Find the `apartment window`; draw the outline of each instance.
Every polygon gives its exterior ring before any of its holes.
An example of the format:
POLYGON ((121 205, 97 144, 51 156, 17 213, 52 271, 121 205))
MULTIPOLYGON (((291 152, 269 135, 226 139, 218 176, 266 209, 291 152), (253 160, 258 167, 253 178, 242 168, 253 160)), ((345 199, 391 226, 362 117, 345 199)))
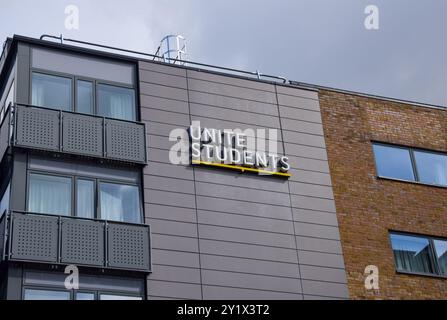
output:
POLYGON ((78 292, 75 295, 75 300, 95 300, 95 295, 94 293, 78 292))
POLYGON ((32 173, 29 177, 28 206, 28 211, 36 213, 52 214, 57 215, 64 215, 66 216, 71 215, 71 209, 72 179, 67 177, 54 176, 50 175, 36 174, 32 173))
POLYGON ((101 218, 106 220, 123 221, 139 223, 141 218, 139 189, 135 186, 122 184, 100 182, 100 189, 101 218))
POLYGON ((94 114, 94 110, 93 89, 93 84, 91 81, 77 80, 76 83, 76 111, 80 113, 90 114, 94 114))
POLYGON ((437 239, 429 237, 418 236, 398 233, 391 233, 390 237, 395 260, 396 268, 398 271, 427 274, 440 275, 447 275, 447 240, 437 239))
POLYGON ((72 111, 72 78, 64 77, 33 72, 32 77, 32 105, 40 106, 55 109, 68 111, 72 111))
POLYGON ((133 223, 141 223, 142 219, 142 212, 139 186, 118 182, 103 181, 99 178, 95 179, 76 176, 59 176, 33 172, 29 174, 28 207, 28 211, 36 213, 50 214, 67 216, 74 215, 79 217, 92 219, 97 217, 103 219, 133 223), (96 208, 96 203, 99 203, 100 212, 96 208))
POLYGON ((383 177, 409 181, 415 181, 428 184, 444 186, 447 186, 447 154, 427 151, 405 147, 396 146, 374 143, 373 148, 376 163, 377 173, 379 177, 383 177))
POLYGON ((98 84, 97 87, 98 113, 99 115, 107 117, 125 120, 129 120, 133 121, 136 120, 135 111, 135 94, 133 89, 102 84, 98 84))
POLYGON ((1 197, 0 204, 0 219, 4 213, 8 210, 9 210, 10 194, 10 185, 9 183, 6 189, 1 197))
POLYGON ((136 296, 123 295, 109 294, 100 294, 100 300, 142 300, 142 297, 136 296))
POLYGON ((50 290, 26 289, 25 289, 24 298, 24 300, 70 300, 70 292, 66 291, 50 290))

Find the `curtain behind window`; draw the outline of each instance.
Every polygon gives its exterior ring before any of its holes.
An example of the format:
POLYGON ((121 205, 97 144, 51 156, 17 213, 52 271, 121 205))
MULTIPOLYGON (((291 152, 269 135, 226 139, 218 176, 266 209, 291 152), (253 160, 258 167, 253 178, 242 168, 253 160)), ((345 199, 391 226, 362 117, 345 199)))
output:
POLYGON ((69 178, 36 174, 31 174, 30 177, 28 199, 28 211, 38 213, 61 215, 71 215, 71 179, 69 178))
POLYGON ((429 241, 423 238, 400 235, 391 235, 392 245, 397 269, 404 271, 428 273, 433 273, 434 271, 431 260, 429 241))
POLYGON ((133 89, 119 87, 108 85, 101 84, 97 86, 98 102, 98 110, 100 115, 117 119, 128 120, 132 121, 136 120, 135 111, 135 98, 133 89))
POLYGON ((141 221, 140 200, 138 187, 129 185, 109 183, 100 183, 101 218, 109 220, 128 222, 135 223, 140 223, 141 221))

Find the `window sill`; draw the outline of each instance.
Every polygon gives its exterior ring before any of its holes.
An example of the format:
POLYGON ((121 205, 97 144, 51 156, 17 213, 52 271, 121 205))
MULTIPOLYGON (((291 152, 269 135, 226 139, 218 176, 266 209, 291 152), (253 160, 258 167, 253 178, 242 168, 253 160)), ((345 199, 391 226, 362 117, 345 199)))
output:
POLYGON ((396 274, 400 275, 419 276, 433 278, 445 280, 447 280, 447 275, 443 275, 427 273, 417 272, 413 272, 400 270, 396 270, 396 274))
POLYGON ((434 184, 427 183, 416 181, 406 180, 394 178, 387 177, 381 176, 376 176, 377 180, 385 180, 399 182, 412 184, 416 185, 432 187, 444 189, 447 189, 447 186, 434 184))

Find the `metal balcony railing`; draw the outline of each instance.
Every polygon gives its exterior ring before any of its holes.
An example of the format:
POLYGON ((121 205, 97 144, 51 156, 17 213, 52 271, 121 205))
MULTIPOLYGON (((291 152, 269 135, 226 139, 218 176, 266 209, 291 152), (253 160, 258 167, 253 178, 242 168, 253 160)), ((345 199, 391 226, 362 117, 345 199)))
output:
POLYGON ((59 264, 80 266, 109 269, 120 269, 151 273, 150 237, 150 225, 136 224, 63 216, 59 216, 15 211, 13 212, 5 212, 0 219, 0 247, 1 259, 7 261, 14 261, 59 264))
MULTIPOLYGON (((146 153, 146 131, 144 123, 113 119, 92 115, 63 111, 23 104, 15 104, 12 108, 13 115, 11 119, 13 134, 11 144, 18 147, 65 153, 140 164, 145 164, 147 160, 146 153)), ((5 138, 0 136, 1 142, 5 138)))

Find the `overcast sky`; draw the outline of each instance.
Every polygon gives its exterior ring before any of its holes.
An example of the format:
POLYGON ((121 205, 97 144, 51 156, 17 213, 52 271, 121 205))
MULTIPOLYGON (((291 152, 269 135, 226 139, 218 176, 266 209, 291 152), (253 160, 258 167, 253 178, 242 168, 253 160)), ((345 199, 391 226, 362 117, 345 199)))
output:
POLYGON ((187 39, 189 59, 194 61, 282 76, 292 80, 403 99, 447 106, 447 36, 447 0, 323 0, 171 0, 167 1, 143 0, 70 0, 0 0, 0 41, 15 34, 37 37, 44 33, 51 34, 140 51, 154 53, 161 38, 167 34, 183 34, 187 39), (379 30, 367 30, 363 24, 367 16, 364 12, 367 5, 376 5, 379 10, 379 30), (65 7, 72 4, 79 8, 79 30, 69 30, 65 28, 65 7))

